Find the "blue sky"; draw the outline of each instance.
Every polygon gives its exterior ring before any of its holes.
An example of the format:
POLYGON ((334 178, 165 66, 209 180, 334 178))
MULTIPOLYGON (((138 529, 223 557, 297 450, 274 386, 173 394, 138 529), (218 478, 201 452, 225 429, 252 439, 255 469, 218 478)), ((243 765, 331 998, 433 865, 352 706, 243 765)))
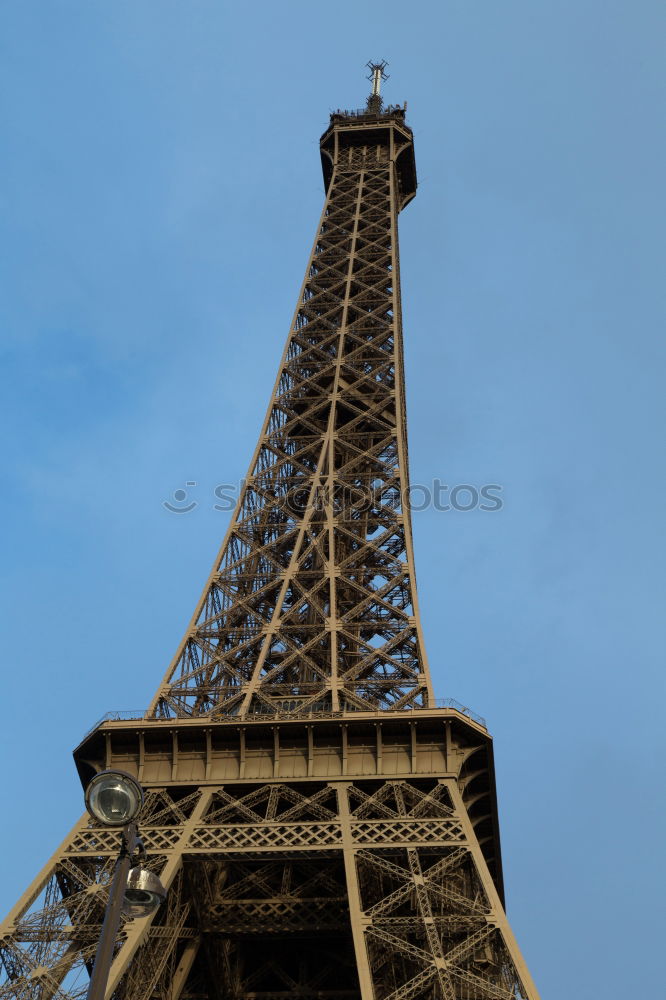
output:
POLYGON ((84 732, 103 712, 147 705, 185 627, 229 518, 214 509, 213 487, 244 475, 260 426, 323 199, 317 144, 331 109, 363 104, 367 59, 389 59, 388 101, 408 101, 420 182, 418 196, 401 217, 401 251, 412 481, 503 485, 501 512, 425 512, 414 514, 416 561, 424 630, 437 693, 458 698, 485 716, 494 735, 509 917, 544 999, 611 1000, 654 993, 663 981, 661 936, 664 826, 663 464, 658 458, 663 419, 664 39, 666 10, 661 2, 602 0, 443 0, 439 3, 235 4, 203 0, 4 0, 0 7, 3 158, 0 164, 4 558, 2 564, 4 638, 2 754, 6 805, 0 910, 6 911, 78 817, 82 798, 70 754, 84 732), (190 514, 171 514, 162 505, 189 481, 198 506, 190 514))

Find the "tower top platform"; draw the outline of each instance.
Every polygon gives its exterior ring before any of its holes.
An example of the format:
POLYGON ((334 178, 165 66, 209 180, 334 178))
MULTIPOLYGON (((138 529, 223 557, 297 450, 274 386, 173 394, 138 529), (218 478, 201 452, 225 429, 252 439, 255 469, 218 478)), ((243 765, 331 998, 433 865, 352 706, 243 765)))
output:
MULTIPOLYGON (((405 122, 407 105, 389 105, 384 107, 379 103, 373 103, 372 95, 366 107, 354 110, 337 110, 331 113, 329 126, 320 138, 320 146, 325 189, 328 193, 335 165, 345 167, 347 162, 342 154, 352 148, 376 149, 376 159, 383 159, 387 156, 394 163, 397 173, 400 211, 416 194, 417 182, 412 130, 405 122)), ((370 166, 372 156, 365 165, 370 166)))

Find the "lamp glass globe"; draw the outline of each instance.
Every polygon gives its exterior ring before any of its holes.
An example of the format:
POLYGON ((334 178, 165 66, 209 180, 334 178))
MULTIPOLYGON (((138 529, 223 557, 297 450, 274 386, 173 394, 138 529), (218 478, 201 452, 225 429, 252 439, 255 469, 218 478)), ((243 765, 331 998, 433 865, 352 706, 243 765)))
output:
POLYGON ((134 778, 121 772, 107 771, 96 775, 89 784, 86 793, 86 808, 100 822, 108 826, 124 826, 136 819, 143 805, 143 794, 140 786, 134 778))

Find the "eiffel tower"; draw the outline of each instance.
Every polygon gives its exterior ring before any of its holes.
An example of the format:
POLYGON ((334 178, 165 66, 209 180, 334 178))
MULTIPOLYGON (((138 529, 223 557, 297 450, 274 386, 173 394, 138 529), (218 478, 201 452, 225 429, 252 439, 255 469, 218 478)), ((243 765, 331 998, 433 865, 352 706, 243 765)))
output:
MULTIPOLYGON (((84 786, 102 768, 119 768, 137 777, 147 793, 139 824, 151 867, 168 889, 167 900, 150 920, 123 919, 105 996, 119 1000, 479 1000, 539 1000, 505 915, 492 746, 484 721, 452 700, 434 699, 417 607, 410 517, 397 218, 416 193, 414 147, 404 107, 384 105, 379 91, 385 64, 370 64, 373 91, 362 109, 334 112, 320 142, 326 198, 266 418, 233 519, 189 627, 149 709, 139 719, 110 714, 87 735, 73 753, 84 786)), ((121 835, 84 814, 0 927, 1 999, 76 1000, 86 994, 121 835)))

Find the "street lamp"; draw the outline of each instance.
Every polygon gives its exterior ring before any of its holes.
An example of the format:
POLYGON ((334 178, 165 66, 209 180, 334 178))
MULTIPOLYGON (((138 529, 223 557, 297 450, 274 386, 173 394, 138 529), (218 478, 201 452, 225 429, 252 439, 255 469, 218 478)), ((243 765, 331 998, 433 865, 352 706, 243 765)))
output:
POLYGON ((143 790, 136 779, 122 771, 106 770, 95 775, 88 784, 85 793, 85 805, 89 813, 103 825, 115 827, 127 825, 137 819, 143 805, 143 790))
POLYGON ((131 918, 151 916, 166 897, 166 891, 158 877, 140 865, 132 865, 135 853, 145 859, 146 852, 138 833, 137 820, 143 805, 143 789, 134 777, 122 771, 106 770, 95 775, 86 787, 85 798, 86 810, 101 824, 108 827, 122 827, 121 848, 116 863, 86 1000, 104 1000, 112 959, 122 912, 131 918))
POLYGON ((124 896, 123 912, 131 918, 149 916, 157 910, 166 897, 166 892, 160 880, 156 875, 141 867, 135 867, 130 870, 124 896))

